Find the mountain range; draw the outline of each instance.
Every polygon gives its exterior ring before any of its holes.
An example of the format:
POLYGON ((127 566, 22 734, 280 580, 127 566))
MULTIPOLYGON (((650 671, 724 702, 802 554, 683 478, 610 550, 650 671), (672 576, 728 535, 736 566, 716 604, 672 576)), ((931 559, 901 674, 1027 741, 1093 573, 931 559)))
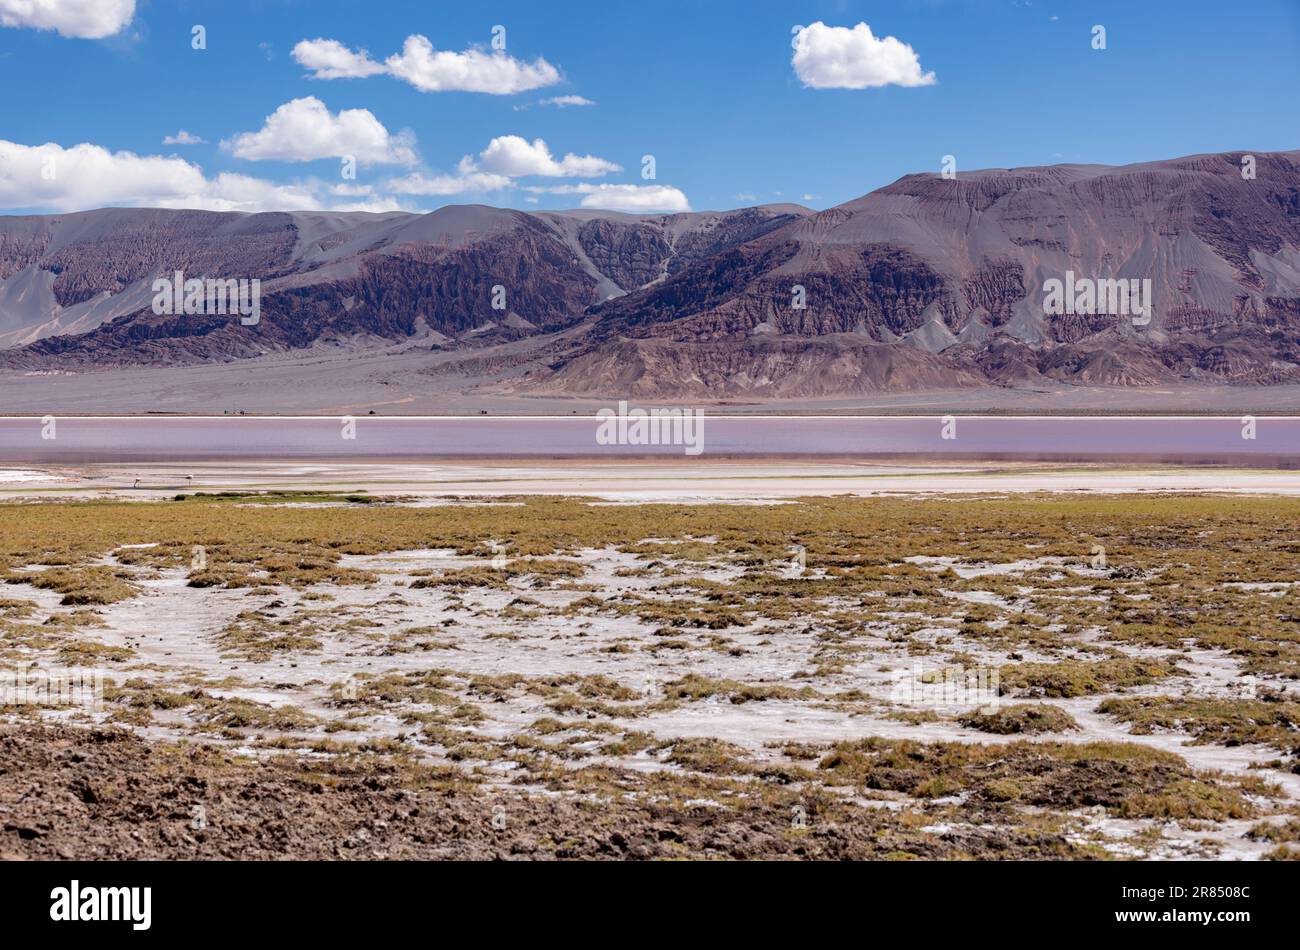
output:
POLYGON ((877 393, 1000 388, 1280 385, 1300 383, 1300 152, 1210 154, 1123 166, 1069 165, 910 175, 853 201, 818 212, 793 204, 662 215, 583 211, 529 213, 476 205, 450 206, 425 214, 298 212, 252 214, 160 209, 108 209, 61 215, 0 217, 0 376, 91 373, 247 361, 251 375, 266 359, 291 360, 325 352, 360 358, 390 353, 430 357, 416 375, 460 374, 466 385, 524 397, 627 397, 651 400, 791 400, 877 393), (260 320, 251 327, 230 314, 155 314, 153 282, 179 271, 188 277, 260 279, 260 320), (1048 314, 1043 306, 1044 284, 1067 273, 1095 280, 1150 280, 1152 310, 1149 324, 1112 312, 1048 314))

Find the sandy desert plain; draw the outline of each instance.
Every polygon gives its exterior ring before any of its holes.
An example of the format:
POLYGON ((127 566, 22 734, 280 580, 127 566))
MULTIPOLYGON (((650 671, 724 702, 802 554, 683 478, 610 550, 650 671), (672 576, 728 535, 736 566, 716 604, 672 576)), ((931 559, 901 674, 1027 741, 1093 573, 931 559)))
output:
POLYGON ((0 718, 0 857, 331 858, 1293 858, 1300 854, 1300 473, 1294 470, 987 462, 747 461, 550 461, 27 466, 0 470, 0 659, 10 690, 0 718), (32 682, 67 669, 103 673, 99 702, 33 702, 32 682))

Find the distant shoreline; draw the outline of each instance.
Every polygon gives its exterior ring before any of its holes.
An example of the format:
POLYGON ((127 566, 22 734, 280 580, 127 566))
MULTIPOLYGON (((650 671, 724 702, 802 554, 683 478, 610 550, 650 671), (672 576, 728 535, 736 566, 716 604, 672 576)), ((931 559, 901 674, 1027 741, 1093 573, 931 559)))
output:
MULTIPOLYGON (((1300 419, 1300 409, 1260 409, 1245 411, 1213 410, 1150 410, 1122 411, 1073 409, 1056 411, 1005 409, 973 409, 951 408, 920 411, 914 408, 874 409, 869 411, 820 409, 749 412, 682 402, 629 401, 633 406, 649 409, 659 408, 700 409, 705 418, 748 419, 754 420, 795 418, 928 419, 951 415, 963 418, 1083 419, 1104 418, 1112 419, 1203 418, 1239 419, 1246 415, 1273 418, 1300 419)), ((412 413, 390 412, 247 412, 219 413, 154 411, 140 413, 100 412, 74 411, 0 413, 0 420, 37 419, 50 415, 60 419, 134 420, 155 419, 307 420, 336 419, 349 415, 359 419, 376 418, 431 421, 473 419, 518 420, 557 420, 594 419, 595 412, 578 411, 568 414, 546 411, 412 413)))
POLYGON ((1142 464, 897 459, 893 461, 831 458, 655 459, 497 458, 485 459, 398 460, 367 458, 342 461, 291 459, 100 463, 6 466, 17 479, 0 485, 0 498, 157 501, 223 491, 334 491, 419 500, 489 498, 538 495, 601 498, 611 502, 640 501, 695 503, 710 500, 751 503, 805 496, 1048 493, 1119 494, 1163 492, 1188 493, 1300 495, 1300 469, 1142 464))

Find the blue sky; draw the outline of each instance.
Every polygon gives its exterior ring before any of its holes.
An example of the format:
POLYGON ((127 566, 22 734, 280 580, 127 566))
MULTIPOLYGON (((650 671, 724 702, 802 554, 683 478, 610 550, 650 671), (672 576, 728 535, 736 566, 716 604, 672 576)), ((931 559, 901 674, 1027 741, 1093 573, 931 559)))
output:
POLYGON ((483 3, 375 0, 101 0, 125 25, 103 38, 80 38, 115 25, 78 22, 75 9, 57 23, 25 24, 13 0, 1 0, 0 81, 8 92, 0 129, 0 208, 7 212, 77 210, 111 203, 263 210, 279 206, 431 209, 447 203, 479 202, 526 209, 589 206, 714 209, 786 200, 821 208, 852 199, 912 171, 938 171, 943 155, 954 155, 958 169, 1065 162, 1126 163, 1208 151, 1296 149, 1300 72, 1300 4, 1297 0, 1106 2, 1068 0, 914 0, 804 3, 769 0, 660 0, 653 2, 483 3), (538 84, 515 92, 425 91, 385 62, 405 49, 410 36, 458 56, 478 47, 478 61, 452 59, 436 78, 482 67, 503 86, 538 84), (331 39, 374 73, 361 78, 315 79, 298 43, 331 39), (792 27, 825 24, 810 34, 804 74, 793 66, 792 27), (343 148, 363 154, 354 179, 341 177, 343 148), (885 82, 860 88, 834 88, 837 61, 852 83, 885 82), (206 50, 192 50, 192 26, 206 28, 206 50), (1106 49, 1092 49, 1092 27, 1105 26, 1106 49), (505 26, 505 51, 491 50, 495 25, 505 26), (541 104, 556 97, 584 97, 592 105, 541 104), (183 129, 203 143, 163 144, 183 129), (645 154, 655 156, 655 179, 640 175, 645 154), (308 142, 294 130, 322 128, 321 142, 308 142), (874 40, 847 30, 865 22, 874 40), (267 118, 291 103, 278 127, 267 118), (894 57, 884 65, 853 57, 894 57))

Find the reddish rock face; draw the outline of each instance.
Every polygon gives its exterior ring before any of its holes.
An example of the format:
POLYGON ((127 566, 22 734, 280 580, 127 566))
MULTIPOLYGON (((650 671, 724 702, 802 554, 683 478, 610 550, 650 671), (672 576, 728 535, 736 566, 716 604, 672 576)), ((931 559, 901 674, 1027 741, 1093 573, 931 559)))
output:
POLYGON ((229 214, 205 212, 113 209, 59 217, 0 218, 0 367, 160 365, 234 359, 309 346, 321 340, 361 346, 400 342, 435 333, 441 345, 465 346, 551 332, 585 320, 588 308, 605 298, 659 280, 688 261, 714 254, 793 219, 806 210, 789 206, 724 213, 645 216, 554 213, 536 215, 479 207, 450 207, 425 215, 309 214, 229 214), (261 321, 251 328, 227 317, 157 315, 150 310, 152 280, 180 271, 188 277, 261 279, 261 321))
POLYGON ((1254 154, 1255 178, 1244 178, 1241 152, 1116 167, 1072 165, 905 177, 864 197, 816 214, 789 204, 718 213, 631 215, 590 211, 526 213, 478 206, 447 207, 426 215, 313 213, 245 215, 208 212, 112 209, 73 215, 0 218, 0 369, 50 369, 227 361, 330 342, 363 350, 395 344, 465 349, 467 362, 486 343, 539 338, 546 368, 514 383, 520 391, 654 395, 663 398, 751 394, 788 398, 964 386, 1197 384, 1300 382, 1300 152, 1254 154), (151 279, 179 270, 194 276, 262 280, 261 320, 253 327, 226 316, 156 316, 149 307, 151 279), (1052 316, 1043 308, 1044 284, 1068 272, 1090 281, 1150 280, 1152 311, 1148 324, 1104 309, 1052 316))
POLYGON ((865 339, 840 335, 824 337, 728 340, 685 342, 654 339, 618 340, 574 358, 533 392, 599 395, 613 392, 634 398, 654 400, 671 399, 711 400, 739 397, 774 399, 829 397, 891 391, 948 390, 982 385, 982 375, 945 357, 910 347, 875 343, 865 339))
MULTIPOLYGON (((667 340, 680 345, 731 340, 737 352, 752 353, 747 337, 817 338, 849 333, 861 342, 911 347, 931 357, 892 362, 864 361, 860 370, 877 376, 841 382, 844 395, 877 387, 901 390, 927 387, 929 378, 948 369, 950 385, 1035 385, 1049 380, 1083 385, 1142 386, 1173 382, 1275 384, 1300 379, 1300 153, 1255 154, 1256 177, 1245 178, 1239 152, 1120 167, 1075 166, 971 172, 951 180, 935 175, 913 175, 848 204, 794 221, 771 233, 686 266, 666 280, 594 309, 601 322, 593 335, 596 347, 614 348, 618 338, 667 340), (1069 272, 1089 281, 1150 281, 1151 319, 1102 307, 1053 316, 1044 308, 1045 282, 1069 272), (793 288, 802 288, 803 309, 793 305, 793 288)), ((639 385, 666 395, 674 390, 663 353, 648 361, 639 385)), ((782 384, 793 396, 823 395, 828 374, 811 370, 802 384, 787 377, 782 384)), ((583 392, 588 382, 574 364, 559 371, 549 384, 583 392)), ((581 366, 602 365, 598 355, 581 366)))

